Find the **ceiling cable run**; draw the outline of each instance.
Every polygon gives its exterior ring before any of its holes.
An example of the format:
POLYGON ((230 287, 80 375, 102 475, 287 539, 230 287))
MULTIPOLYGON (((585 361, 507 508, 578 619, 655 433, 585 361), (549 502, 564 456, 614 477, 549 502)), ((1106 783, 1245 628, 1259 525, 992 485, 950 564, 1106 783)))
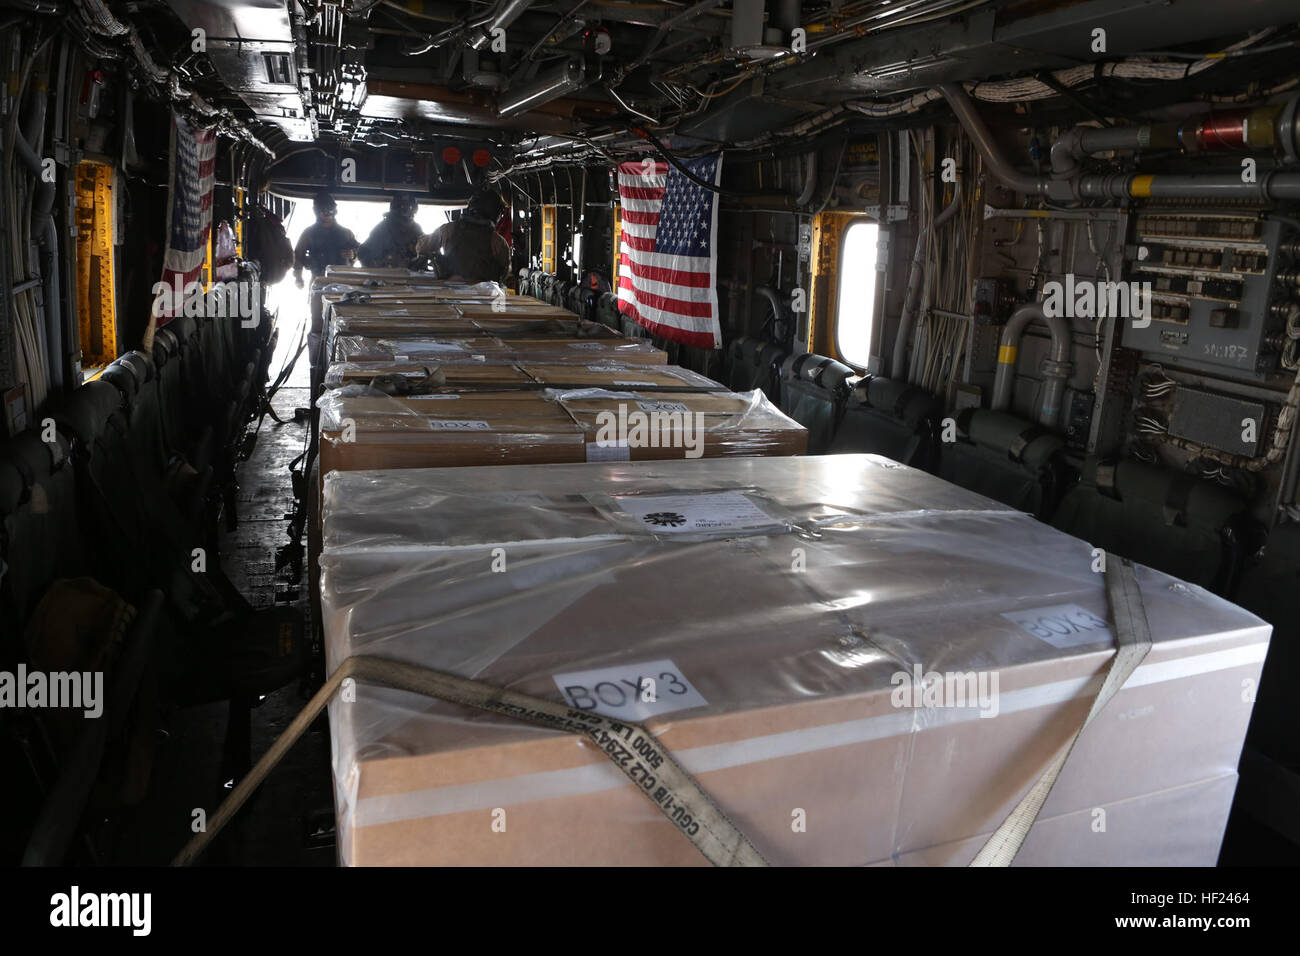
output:
POLYGON ((273 157, 276 153, 228 109, 216 107, 182 82, 176 71, 159 66, 144 46, 135 27, 118 20, 101 0, 74 0, 82 25, 94 36, 120 42, 124 37, 138 69, 145 81, 173 102, 183 106, 204 119, 204 125, 215 128, 217 132, 230 138, 240 139, 273 157))

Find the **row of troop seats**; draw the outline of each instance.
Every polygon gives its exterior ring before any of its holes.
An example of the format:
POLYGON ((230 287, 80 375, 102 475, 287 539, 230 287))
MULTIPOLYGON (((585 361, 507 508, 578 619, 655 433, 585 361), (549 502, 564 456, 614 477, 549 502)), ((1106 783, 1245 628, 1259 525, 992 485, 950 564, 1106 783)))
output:
POLYGON ((520 273, 518 289, 521 294, 526 294, 555 306, 567 309, 580 315, 587 317, 592 308, 591 299, 595 293, 576 280, 571 280, 537 270, 522 269, 520 273))
POLYGON ((725 383, 737 390, 760 388, 789 415, 809 429, 808 454, 873 453, 916 467, 1034 516, 1087 541, 1224 594, 1234 591, 1245 558, 1259 547, 1259 530, 1247 514, 1247 503, 1229 489, 1196 476, 1127 460, 1113 467, 1089 468, 1081 477, 1066 461, 1064 440, 1050 430, 1006 412, 971 408, 946 414, 942 399, 919 387, 878 376, 863 375, 835 359, 810 353, 791 354, 772 342, 743 337, 730 343, 725 383))
POLYGON ((715 350, 707 350, 684 345, 654 336, 632 318, 619 311, 617 295, 610 292, 591 288, 577 281, 567 279, 551 274, 525 268, 520 270, 518 289, 523 294, 527 294, 556 306, 567 309, 587 320, 601 323, 629 338, 643 339, 666 352, 670 363, 686 367, 711 377, 718 378, 722 375, 722 360, 715 350))
POLYGON ((6 779, 8 813, 0 831, 0 862, 63 862, 88 806, 105 814, 143 798, 159 709, 268 691, 286 680, 284 663, 266 659, 250 643, 252 611, 220 571, 218 515, 229 502, 245 424, 258 405, 275 340, 267 314, 247 329, 237 319, 178 317, 156 333, 151 352, 129 351, 97 377, 55 400, 30 429, 0 446, 0 670, 104 672, 104 718, 84 720, 78 713, 0 709, 0 763, 32 770, 6 779))
POLYGON ((667 353, 669 363, 688 368, 715 379, 721 379, 723 375, 723 359, 717 350, 699 348, 675 342, 653 335, 633 318, 619 311, 616 293, 597 290, 541 272, 533 272, 521 276, 520 289, 525 293, 569 310, 587 320, 600 323, 628 338, 644 340, 667 353))

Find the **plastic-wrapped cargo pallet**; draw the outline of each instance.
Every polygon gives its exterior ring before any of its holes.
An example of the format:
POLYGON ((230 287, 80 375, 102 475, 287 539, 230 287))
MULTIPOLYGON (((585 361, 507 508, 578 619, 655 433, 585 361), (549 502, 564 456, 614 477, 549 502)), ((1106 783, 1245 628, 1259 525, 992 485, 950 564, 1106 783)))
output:
POLYGON ((399 316, 391 318, 368 317, 360 319, 344 316, 336 317, 328 324, 326 354, 335 352, 335 341, 341 339, 363 339, 369 341, 435 340, 440 341, 487 337, 508 341, 542 341, 563 339, 578 342, 599 338, 615 345, 627 341, 603 326, 583 322, 576 318, 561 320, 550 318, 541 320, 505 318, 475 319, 451 315, 441 318, 399 316))
POLYGON ((428 336, 432 333, 443 335, 493 335, 503 338, 552 337, 563 338, 620 339, 620 335, 603 325, 586 321, 571 315, 566 318, 501 314, 488 317, 468 317, 458 306, 457 311, 438 316, 403 314, 386 314, 372 315, 336 310, 331 327, 334 334, 394 338, 428 336))
POLYGON ((441 364, 435 360, 423 363, 408 360, 401 363, 386 361, 335 363, 329 366, 324 377, 325 389, 335 389, 351 385, 367 385, 377 378, 390 380, 401 379, 408 394, 537 388, 536 380, 525 371, 512 364, 492 365, 477 363, 441 364))
POLYGON ((321 412, 320 462, 322 474, 335 470, 555 463, 593 461, 801 454, 806 450, 807 430, 780 411, 760 391, 707 393, 611 391, 600 389, 482 392, 394 397, 356 385, 328 392, 317 402, 321 412))
MULTIPOLYGON (((1114 654, 1105 587, 1090 545, 972 493, 874 455, 335 473, 325 481, 322 604, 330 670, 354 654, 412 663, 565 706, 574 721, 598 712, 639 729, 603 750, 587 737, 361 682, 330 705, 340 853, 347 864, 692 864, 705 862, 664 798, 638 733, 646 728, 771 864, 965 865, 1082 724, 1114 654), (616 763, 641 769, 635 783, 616 763)), ((1021 864, 1210 865, 1216 858, 1237 779, 1235 771, 1269 634, 1268 624, 1202 589, 1138 567, 1152 644, 1140 666, 1082 733, 1017 859, 1021 864)))
POLYGON ((474 362, 492 364, 582 364, 612 362, 627 364, 667 364, 667 354, 649 344, 620 338, 584 339, 540 338, 504 339, 492 336, 455 337, 430 333, 420 338, 393 338, 341 335, 333 338, 332 361, 397 361, 474 362))
POLYGON ((470 318, 482 318, 486 319, 511 317, 576 321, 578 317, 571 311, 529 300, 520 301, 515 297, 480 300, 471 300, 464 298, 437 298, 417 299, 409 296, 386 298, 374 296, 363 302, 337 293, 328 293, 322 296, 326 314, 332 318, 346 316, 353 319, 445 318, 452 314, 470 318))
POLYGON ((421 391, 466 391, 487 388, 595 388, 680 391, 726 391, 726 386, 695 371, 678 366, 658 365, 630 366, 613 363, 582 365, 528 365, 524 366, 471 364, 439 365, 435 362, 426 364, 414 363, 408 359, 405 363, 378 361, 336 363, 330 366, 324 377, 325 387, 331 389, 354 384, 366 385, 377 377, 398 376, 411 382, 411 387, 421 391), (430 381, 431 377, 437 380, 435 384, 422 386, 417 383, 430 381))

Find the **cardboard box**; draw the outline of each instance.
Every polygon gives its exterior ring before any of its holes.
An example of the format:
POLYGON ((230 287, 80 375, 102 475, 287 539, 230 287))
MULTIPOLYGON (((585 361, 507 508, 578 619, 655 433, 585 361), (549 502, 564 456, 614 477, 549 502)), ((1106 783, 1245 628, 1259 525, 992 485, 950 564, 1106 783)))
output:
POLYGON ((548 389, 539 391, 440 393, 419 396, 351 395, 344 391, 327 392, 321 399, 321 471, 346 470, 685 458, 800 454, 806 449, 806 430, 774 407, 761 393, 654 393, 548 389))
POLYGON ((315 279, 313 288, 323 290, 332 284, 356 285, 371 288, 402 287, 414 287, 434 293, 441 291, 450 292, 467 292, 477 294, 491 294, 503 288, 496 282, 455 282, 437 277, 427 270, 415 271, 402 268, 347 266, 332 265, 327 267, 324 275, 315 279))
POLYGON ((328 368, 323 379, 326 389, 334 389, 349 385, 366 385, 378 376, 398 375, 415 380, 427 379, 426 370, 437 369, 444 380, 444 384, 431 388, 431 392, 497 391, 519 389, 535 390, 540 387, 533 377, 515 365, 490 365, 479 363, 439 364, 435 361, 430 363, 371 361, 336 363, 328 368))
POLYGON ((799 455, 807 450, 807 430, 773 405, 761 391, 691 393, 666 391, 656 392, 591 388, 549 392, 585 430, 588 461, 673 459, 749 455, 799 455))
POLYGON ((725 386, 694 371, 677 366, 645 366, 609 364, 575 365, 532 365, 526 366, 471 364, 423 364, 411 362, 372 361, 342 362, 331 365, 323 378, 326 388, 369 383, 375 376, 395 374, 416 380, 426 378, 426 369, 439 368, 446 383, 431 390, 446 392, 486 390, 606 388, 611 389, 634 388, 638 391, 666 391, 701 392, 726 391, 725 386))
POLYGON ((674 365, 652 366, 621 365, 607 363, 584 365, 523 365, 522 370, 540 384, 552 388, 575 389, 586 388, 688 391, 727 391, 726 386, 692 370, 674 365))
POLYGON ((452 310, 486 316, 501 315, 519 315, 576 319, 572 311, 531 298, 505 295, 488 297, 454 295, 422 296, 365 290, 367 301, 348 300, 342 293, 324 293, 321 298, 327 313, 345 309, 357 314, 431 316, 438 316, 452 310))
POLYGON ((585 461, 585 441, 582 427, 559 405, 535 391, 510 391, 399 397, 341 397, 338 392, 328 393, 317 403, 321 409, 320 461, 322 474, 343 470, 569 462, 585 461))
POLYGON ((433 334, 443 336, 472 335, 495 335, 503 338, 542 337, 621 339, 621 334, 601 324, 586 321, 569 314, 564 317, 498 314, 489 313, 488 317, 472 317, 455 310, 439 316, 431 316, 362 311, 352 307, 338 306, 331 320, 331 332, 340 335, 362 335, 376 337, 418 337, 433 334))
MULTIPOLYGON (((642 722, 773 864, 964 865, 1078 728, 1113 654, 1104 586, 1088 543, 931 476, 872 455, 331 474, 324 483, 322 608, 330 670, 354 653, 408 661, 532 695, 642 722), (959 707, 960 679, 932 681, 931 674, 981 676, 989 693, 959 707), (658 680, 652 705, 616 691, 658 680), (939 700, 926 701, 921 687, 949 689, 939 700), (681 528, 658 517, 669 512, 687 520, 681 528)), ((686 865, 703 861, 683 833, 585 738, 358 682, 354 700, 330 704, 340 853, 345 864, 686 865)), ((1154 643, 1139 669, 1082 734, 1022 852, 1023 864, 1213 865, 1225 825, 1237 764, 1270 631, 1261 620, 1200 588, 1141 567, 1137 572, 1154 643)))
POLYGON ((494 364, 590 364, 667 365, 667 354, 646 342, 618 338, 610 339, 518 338, 506 340, 491 336, 396 338, 339 335, 334 339, 332 361, 418 361, 425 364, 430 360, 442 364, 472 362, 494 364))
POLYGON ((357 336, 374 339, 448 339, 490 336, 509 340, 520 339, 590 339, 611 341, 622 340, 622 335, 604 326, 570 317, 564 320, 551 317, 538 318, 498 317, 488 319, 449 314, 444 317, 356 315, 346 313, 332 316, 326 324, 326 354, 332 354, 338 337, 357 336))

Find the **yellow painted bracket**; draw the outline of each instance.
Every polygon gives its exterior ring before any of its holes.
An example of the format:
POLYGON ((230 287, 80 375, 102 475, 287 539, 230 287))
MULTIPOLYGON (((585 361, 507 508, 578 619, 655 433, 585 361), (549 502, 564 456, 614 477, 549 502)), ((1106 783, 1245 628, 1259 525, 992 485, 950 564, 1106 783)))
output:
POLYGON ((113 361, 118 355, 118 332, 116 320, 116 301, 113 235, 113 168, 107 164, 86 160, 77 165, 75 185, 77 238, 77 288, 80 343, 83 367, 103 366, 113 361))
POLYGON ((621 205, 614 205, 614 212, 612 282, 612 288, 616 296, 618 290, 620 259, 621 261, 621 244, 622 224, 621 205))
POLYGON ((544 273, 551 274, 556 273, 556 241, 557 207, 553 205, 542 205, 542 269, 544 273))

